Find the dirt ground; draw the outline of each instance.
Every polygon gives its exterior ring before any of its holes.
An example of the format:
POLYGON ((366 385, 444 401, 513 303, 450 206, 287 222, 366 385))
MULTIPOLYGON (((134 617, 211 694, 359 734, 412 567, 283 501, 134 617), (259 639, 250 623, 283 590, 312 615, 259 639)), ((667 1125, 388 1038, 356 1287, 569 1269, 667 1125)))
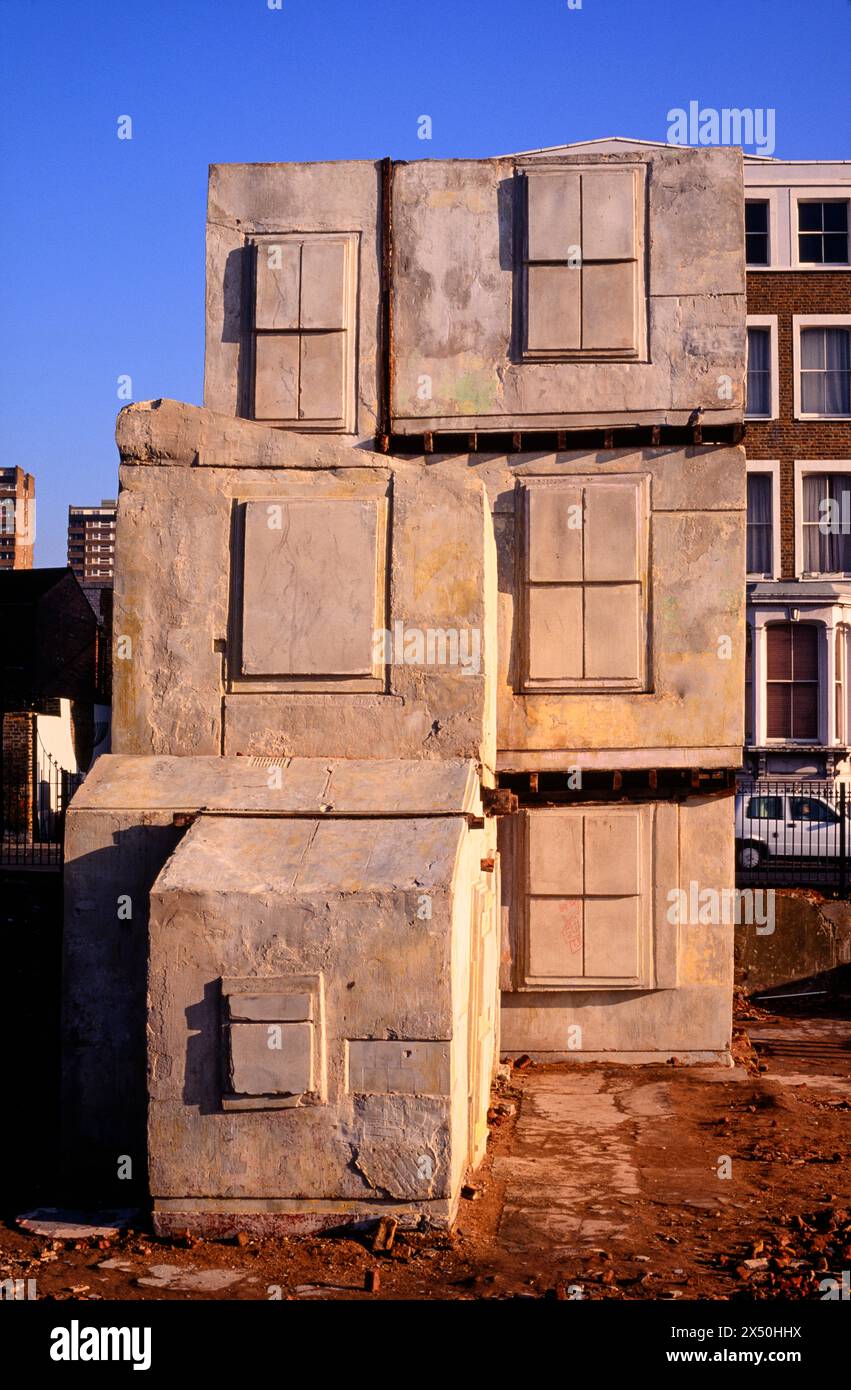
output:
POLYGON ((9 1220, 0 1230, 0 1279, 34 1280, 38 1299, 476 1299, 480 1298, 727 1299, 822 1298, 825 1280, 851 1269, 851 1186, 849 1178, 849 1111, 851 1107, 851 1010, 833 1005, 817 1013, 773 1015, 743 1003, 737 1025, 735 1068, 669 1065, 634 1068, 597 1064, 514 1067, 495 1089, 488 1157, 467 1188, 452 1234, 397 1231, 388 1252, 375 1251, 373 1234, 211 1242, 157 1239, 139 1222, 117 1239, 64 1242, 28 1234, 9 1220))

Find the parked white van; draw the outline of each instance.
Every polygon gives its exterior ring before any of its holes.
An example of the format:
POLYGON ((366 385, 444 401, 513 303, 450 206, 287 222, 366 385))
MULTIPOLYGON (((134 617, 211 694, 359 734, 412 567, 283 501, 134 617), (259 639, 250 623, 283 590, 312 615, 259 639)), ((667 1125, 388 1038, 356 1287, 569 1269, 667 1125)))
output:
POLYGON ((755 869, 769 857, 835 858, 851 850, 850 804, 846 804, 846 834, 841 834, 838 789, 826 786, 822 795, 799 785, 773 783, 767 786, 758 784, 737 790, 735 801, 735 829, 737 864, 740 869, 755 869))

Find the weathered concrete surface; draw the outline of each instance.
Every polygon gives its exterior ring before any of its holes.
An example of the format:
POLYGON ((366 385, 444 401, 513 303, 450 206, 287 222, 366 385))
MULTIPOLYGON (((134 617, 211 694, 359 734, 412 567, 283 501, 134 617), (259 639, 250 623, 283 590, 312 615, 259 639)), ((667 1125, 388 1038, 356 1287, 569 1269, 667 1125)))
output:
MULTIPOLYGON (((744 452, 734 449, 653 450, 417 460, 373 453, 384 346, 379 344, 379 168, 373 163, 215 167, 210 173, 205 410, 163 400, 130 406, 118 419, 122 463, 116 560, 114 758, 95 774, 69 816, 65 1020, 71 1145, 92 1155, 95 1183, 123 1152, 143 1171, 140 979, 148 962, 151 1184, 160 1230, 254 1220, 257 1230, 390 1213, 451 1222, 466 1165, 484 1154, 488 1084, 497 1040, 495 903, 501 902, 506 1049, 559 1057, 727 1056, 732 929, 667 916, 668 895, 695 882, 718 893, 732 885, 732 821, 727 800, 631 804, 584 816, 582 836, 542 836, 528 876, 529 821, 508 828, 503 896, 492 820, 479 821, 473 778, 492 785, 499 770, 733 767, 742 743, 744 452), (202 811, 178 848, 174 811, 202 811), (582 540, 564 530, 569 499, 579 500, 582 540)), ((707 425, 741 420, 745 351, 741 155, 734 150, 632 149, 625 153, 408 164, 393 171, 395 356, 390 431, 684 423, 699 405, 707 425), (582 242, 581 291, 559 274, 558 307, 530 329, 530 287, 572 229, 582 242)))
MULTIPOLYGON (((202 1230, 207 1199, 245 1202, 258 1216, 269 1215, 268 1202, 297 1203, 309 1215, 314 1202, 393 1203, 409 1219, 451 1220, 466 1164, 475 1157, 476 1125, 493 1066, 496 944, 492 877, 479 867, 493 847, 492 822, 470 831, 460 815, 356 820, 218 816, 201 816, 160 875, 151 893, 149 988, 149 1149, 155 1210, 179 1211, 202 1230), (280 1021, 284 1053, 294 1045, 299 1063, 271 1085, 290 1092, 303 1075, 306 1093, 287 1108, 273 1108, 258 1088, 257 1099, 223 1096, 221 991, 265 987, 274 993, 311 990, 317 1002, 310 1023, 280 1021), (471 1112, 468 1076, 483 1068, 484 1097, 471 1112), (477 883, 488 899, 478 922, 470 922, 471 891, 477 883), (312 1053, 311 1081, 301 1062, 307 1035, 312 1053), (476 999, 485 975, 490 979, 490 1002, 476 999)), ((236 1023, 240 1089, 261 1080, 254 1053, 246 1059, 242 1034, 253 1029, 262 1044, 266 1022, 236 1023)))
POLYGON ((352 161, 308 164, 248 164, 214 165, 210 167, 207 221, 207 268, 205 405, 230 416, 245 414, 242 404, 250 370, 243 330, 246 315, 242 287, 251 281, 245 269, 248 241, 277 233, 356 233, 357 246, 357 301, 352 336, 357 345, 354 376, 358 386, 351 434, 364 440, 376 434, 380 364, 378 349, 379 297, 379 166, 374 162, 352 161))
MULTIPOLYGON (((584 883, 568 881, 563 871, 571 856, 570 827, 576 821, 634 814, 629 807, 590 803, 581 809, 531 810, 502 827, 500 836, 503 886, 502 1009, 502 1048, 512 1056, 525 1052, 545 1060, 584 1060, 601 1057, 624 1061, 728 1059, 730 1048, 733 924, 723 919, 720 891, 733 885, 733 848, 730 834, 731 798, 692 797, 678 804, 645 806, 637 820, 642 842, 634 882, 609 885, 610 857, 604 852, 594 860, 586 824, 584 883), (635 892, 639 906, 637 941, 640 961, 638 979, 612 979, 609 988, 588 965, 588 941, 584 941, 586 982, 582 979, 582 926, 568 913, 564 930, 549 942, 537 905, 584 905, 588 936, 588 904, 603 901, 596 894, 635 892), (698 894, 709 888, 718 910, 715 920, 692 920, 692 883, 698 894), (535 964, 539 934, 548 950, 546 981, 535 964), (549 878, 530 855, 529 840, 543 845, 549 878), (542 837, 536 828, 553 820, 553 834, 542 837), (604 875, 597 883, 591 872, 604 875)), ((614 858, 623 861, 622 845, 614 858)), ((611 966, 607 974, 624 973, 611 966)))
MULTIPOLYGON (((126 1154, 133 1160, 133 1195, 144 1193, 146 1168, 146 978, 149 947, 147 921, 151 886, 185 831, 172 825, 174 812, 211 811, 293 817, 284 823, 297 828, 318 824, 323 836, 346 816, 356 829, 368 815, 394 816, 417 847, 417 827, 427 828, 435 817, 451 817, 451 825, 462 826, 464 815, 481 815, 479 780, 474 766, 457 760, 426 764, 287 759, 278 764, 247 758, 151 758, 110 755, 100 759, 75 798, 67 816, 65 850, 66 916, 63 973, 63 1142, 77 1190, 127 1197, 131 1184, 117 1179, 117 1155, 126 1154)), ((457 989, 469 990, 469 958, 463 945, 471 931, 469 885, 457 909, 457 989)), ((481 842, 470 872, 493 850, 494 821, 470 838, 481 842)), ((489 984, 482 975, 483 1005, 496 1028, 495 960, 489 984)), ((240 867, 251 888, 264 880, 248 861, 240 867)), ((475 874, 491 896, 495 875, 475 874)), ((218 863, 211 863, 204 882, 218 882, 218 863)), ((424 888, 411 881, 415 913, 424 888)), ((250 819, 244 823, 267 828, 282 822, 250 819)), ((335 856, 331 869, 344 874, 346 861, 335 856)))
POLYGON ((490 160, 418 161, 394 169, 393 211, 396 252, 394 282, 394 426, 396 430, 550 427, 572 423, 684 422, 697 404, 715 421, 741 419, 745 346, 742 165, 740 152, 732 149, 651 149, 589 158, 588 153, 490 160), (517 287, 522 187, 514 172, 588 167, 639 170, 646 179, 646 223, 648 230, 647 348, 641 361, 541 362, 517 360, 517 287))
POLYGON ((382 461, 372 450, 356 450, 337 437, 311 436, 308 440, 302 434, 274 429, 262 424, 174 400, 165 398, 132 404, 121 410, 116 421, 116 440, 123 463, 140 465, 176 465, 186 467, 235 468, 283 468, 328 469, 369 468, 382 461))
MULTIPOLYGON (((370 748, 376 755, 433 760, 459 756, 477 759, 489 777, 495 764, 496 562, 490 513, 481 483, 460 471, 432 473, 421 466, 239 422, 211 419, 210 413, 165 402, 128 407, 119 418, 118 444, 130 462, 122 465, 116 550, 114 748, 117 753, 361 757, 370 748), (326 524, 323 505, 357 504, 379 498, 387 516, 372 557, 363 558, 377 573, 377 607, 369 614, 358 608, 363 640, 372 643, 387 631, 376 680, 350 686, 335 672, 245 671, 242 660, 247 617, 243 604, 244 575, 253 555, 242 529, 246 505, 260 503, 285 515, 287 505, 309 501, 319 530, 326 524), (240 467, 191 467, 194 457, 212 441, 216 451, 234 448, 243 461, 240 467), (421 634, 422 651, 406 644, 410 633, 421 634), (158 541, 163 533, 173 541, 167 550, 158 541)), ((328 614, 346 614, 347 573, 320 566, 312 576, 307 639, 320 645, 328 614)))
POLYGON ((480 783, 474 765, 461 759, 449 759, 439 763, 381 759, 352 761, 331 759, 285 758, 278 763, 271 759, 204 757, 144 757, 136 755, 105 755, 100 757, 74 799, 69 819, 85 811, 193 811, 272 812, 276 804, 288 815, 436 815, 461 811, 481 815, 480 783))
MULTIPOLYGON (((296 472, 234 473, 128 468, 120 513, 116 633, 141 643, 141 657, 116 661, 115 748, 129 752, 181 752, 190 739, 193 751, 259 754, 360 757, 368 730, 380 715, 389 752, 412 757, 477 756, 490 768, 490 702, 498 698, 498 762, 502 768, 738 765, 743 734, 740 690, 743 677, 743 594, 744 458, 742 449, 653 450, 475 461, 474 473, 486 483, 494 511, 498 556, 499 681, 488 683, 493 606, 473 593, 476 563, 483 586, 490 585, 490 545, 486 535, 476 562, 477 537, 456 523, 453 536, 445 533, 472 460, 392 467, 391 598, 385 617, 391 635, 398 620, 409 628, 480 633, 482 676, 458 666, 414 666, 392 659, 385 693, 348 693, 344 701, 322 688, 306 701, 306 689, 268 691, 269 682, 244 680, 227 664, 229 642, 236 660, 238 644, 229 579, 239 567, 238 548, 231 537, 231 512, 238 498, 300 494, 303 458, 313 454, 313 440, 240 424, 248 440, 266 448, 266 435, 285 441, 296 472), (516 484, 528 478, 624 477, 647 477, 651 507, 646 521, 652 565, 642 576, 648 610, 646 675, 639 690, 591 690, 585 696, 520 688, 520 661, 527 630, 518 571, 519 517, 515 508, 516 484), (153 516, 173 533, 194 509, 199 519, 190 550, 178 546, 174 564, 144 540, 153 516), (459 569, 465 581, 450 581, 439 546, 423 554, 419 529, 425 488, 429 489, 444 552, 469 557, 459 569), (421 558, 417 574, 405 560, 412 549, 421 558), (223 552, 231 556, 231 576, 220 562, 223 552)), ((146 457, 151 446, 135 437, 158 420, 161 457, 187 462, 194 454, 184 409, 166 405, 153 412, 135 408, 122 413, 119 437, 130 434, 128 458, 146 457)), ((382 457, 348 449, 354 472, 324 471, 309 484, 310 496, 352 497, 391 487, 387 471, 363 466, 382 457)), ((197 431, 214 432, 208 412, 198 412, 197 431)))
POLYGON ((62 1145, 67 1173, 76 1196, 90 1195, 95 1202, 141 1200, 146 1193, 146 1012, 145 987, 148 953, 147 925, 150 887, 184 832, 174 827, 171 811, 111 809, 102 813, 77 812, 73 803, 67 815, 65 838, 65 916, 62 981, 62 1145), (132 1180, 118 1178, 118 1156, 127 1154, 132 1161, 132 1180))
MULTIPOLYGON (((418 161, 394 166, 392 180, 394 360, 393 431, 684 422, 697 404, 715 421, 741 420, 745 353, 742 156, 739 150, 635 147, 614 152, 565 152, 482 160, 418 161), (531 361, 523 349, 527 183, 534 216, 529 230, 530 284, 545 276, 551 283, 533 311, 546 314, 548 331, 535 337, 560 360, 531 361), (566 187, 586 172, 606 187, 597 209, 550 196, 554 179, 566 187), (557 352, 573 317, 583 317, 589 360, 557 352), (584 267, 573 277, 559 278, 557 265, 583 240, 584 267), (616 190, 631 177, 635 188, 628 210, 616 190)), ((230 415, 269 413, 273 401, 287 422, 295 410, 293 379, 298 376, 297 266, 290 245, 300 237, 323 264, 348 237, 357 265, 357 293, 348 330, 325 341, 326 350, 344 354, 357 402, 339 429, 364 442, 376 430, 378 413, 380 220, 378 164, 351 161, 332 164, 219 165, 210 170, 207 232, 206 405, 230 415), (276 294, 270 298, 264 254, 271 244, 286 252, 274 271, 276 294), (253 327, 251 296, 253 242, 260 256, 253 327)), ((347 323, 339 304, 321 326, 347 323)), ((328 299, 330 271, 313 295, 328 299)))
MULTIPOLYGON (((498 766, 502 769, 611 768, 674 766, 739 766, 744 732, 740 693, 744 676, 744 588, 745 458, 742 448, 696 448, 490 457, 465 456, 464 465, 485 482, 493 509, 499 568, 498 766), (649 503, 646 524, 650 560, 640 576, 646 584, 646 675, 640 690, 601 689, 569 693, 523 690, 521 662, 528 620, 524 613, 521 572, 523 514, 517 488, 536 479, 565 483, 590 477, 601 479, 647 478, 649 503)), ((429 467, 452 468, 448 460, 429 467)))
MULTIPOLYGON (((634 1159, 630 1118, 617 1093, 607 1087, 599 1070, 572 1074, 535 1075, 526 1085, 512 1154, 494 1163, 494 1178, 507 1184, 499 1235, 500 1244, 513 1253, 557 1246, 569 1250, 588 1245, 602 1245, 625 1236, 630 1206, 640 1189, 640 1175, 634 1159)), ((656 1088, 628 1083, 631 1094, 652 1093, 651 1112, 664 1119, 667 1107, 654 1093, 656 1088)))

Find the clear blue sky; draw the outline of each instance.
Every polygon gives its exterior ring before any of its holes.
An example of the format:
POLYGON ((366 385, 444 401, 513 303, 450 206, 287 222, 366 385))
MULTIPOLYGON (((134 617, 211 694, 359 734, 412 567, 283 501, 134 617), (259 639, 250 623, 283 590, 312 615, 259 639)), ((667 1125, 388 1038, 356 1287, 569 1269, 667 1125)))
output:
POLYGON ((204 225, 207 167, 210 162, 480 156, 613 134, 665 140, 669 108, 689 106, 775 108, 779 158, 848 158, 851 2, 840 0, 586 0, 575 10, 564 0, 285 0, 277 11, 264 0, 0 0, 0 262, 3 282, 0 348, 0 460, 36 473, 38 503, 37 564, 65 564, 66 506, 116 494, 117 458, 113 437, 119 375, 131 376, 133 400, 165 395, 200 403, 202 390, 204 225), (434 121, 431 142, 417 139, 417 120, 425 113, 434 121), (117 120, 132 116, 133 139, 117 139, 117 120))

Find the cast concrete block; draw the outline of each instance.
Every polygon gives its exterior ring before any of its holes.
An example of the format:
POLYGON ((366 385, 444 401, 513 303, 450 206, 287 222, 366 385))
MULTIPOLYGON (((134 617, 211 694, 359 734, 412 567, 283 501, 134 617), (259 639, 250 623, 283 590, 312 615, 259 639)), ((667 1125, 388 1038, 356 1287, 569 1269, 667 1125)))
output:
POLYGON ((584 911, 582 898, 532 898, 529 903, 529 966, 532 977, 562 977, 581 976, 583 972, 584 911))
MULTIPOLYGON (((432 468, 163 401, 129 408, 119 417, 118 436, 125 457, 118 522, 115 632, 132 642, 132 659, 116 660, 113 747, 123 753, 362 757, 364 750, 400 758, 476 757, 491 774, 495 759, 496 619, 496 564, 491 517, 483 485, 455 468, 432 468), (285 533, 271 531, 257 543, 262 557, 253 573, 240 530, 245 513, 272 505, 375 504, 382 519, 369 579, 347 540, 334 552, 336 524, 319 528, 315 547, 301 536, 300 572, 291 585, 261 566, 269 546, 290 544, 285 533), (404 637, 410 629, 422 636, 449 633, 453 644, 430 660, 407 660, 404 637), (248 637, 258 639, 256 669, 241 669, 243 558, 249 565, 248 637), (263 669, 287 659, 309 668, 302 676, 263 669), (338 601, 345 592, 364 622, 351 624, 351 612, 338 601), (162 533, 176 539, 167 553, 155 538, 162 533), (326 661, 333 671, 315 674, 326 661)), ((328 511, 354 516, 358 505, 328 511)))
POLYGON ((531 587, 528 594, 528 676, 530 680, 547 680, 574 679, 583 677, 583 591, 580 585, 531 587))
POLYGON ((367 1040, 349 1040, 348 1045, 348 1084, 351 1092, 423 1095, 447 1095, 451 1088, 451 1050, 448 1043, 435 1042, 367 1040))
POLYGON ((583 299, 581 273, 576 269, 564 265, 529 265, 527 272, 527 346, 530 351, 555 351, 579 348, 582 342, 583 299))
POLYGON ((305 421, 337 418, 344 414, 344 390, 346 342, 343 334, 335 332, 304 334, 300 337, 301 351, 299 418, 305 421))
POLYGON ((549 171, 540 174, 530 173, 527 178, 528 255, 529 261, 565 261, 581 244, 582 226, 580 188, 580 175, 576 172, 549 171))
POLYGON ((268 1024, 260 1022, 233 1023, 228 1026, 230 1054, 230 1080, 233 1093, 237 1095, 260 1096, 268 1094, 297 1095, 313 1089, 313 1024, 308 1022, 285 1022, 268 1024))
POLYGON ((269 502, 249 501, 245 508, 245 523, 242 613, 242 671, 249 675, 367 675, 372 674, 379 578, 383 576, 383 557, 378 554, 378 500, 283 499, 269 502))
POLYGON ((527 891, 534 894, 582 895, 584 888, 583 822, 580 817, 570 818, 551 813, 542 812, 529 819, 529 851, 527 891))
POLYGON ((619 349, 637 350, 636 297, 636 264, 632 261, 606 263, 584 263, 582 274, 582 349, 608 351, 619 349))
POLYGON ((639 926, 637 897, 618 898, 587 898, 584 905, 584 973, 590 977, 628 978, 637 976, 639 969, 639 926))
POLYGON ((256 419, 261 420, 277 419, 288 420, 297 420, 299 412, 299 339, 296 335, 284 334, 259 336, 256 344, 255 357, 254 404, 256 419))
POLYGON ((256 258, 256 281, 255 326, 262 330, 296 330, 299 326, 301 267, 301 247, 298 241, 280 239, 277 243, 270 242, 258 247, 256 258))
POLYGON ((599 169, 582 173, 582 250, 584 261, 615 261, 634 258, 636 251, 636 172, 631 169, 620 169, 603 166, 599 169))

